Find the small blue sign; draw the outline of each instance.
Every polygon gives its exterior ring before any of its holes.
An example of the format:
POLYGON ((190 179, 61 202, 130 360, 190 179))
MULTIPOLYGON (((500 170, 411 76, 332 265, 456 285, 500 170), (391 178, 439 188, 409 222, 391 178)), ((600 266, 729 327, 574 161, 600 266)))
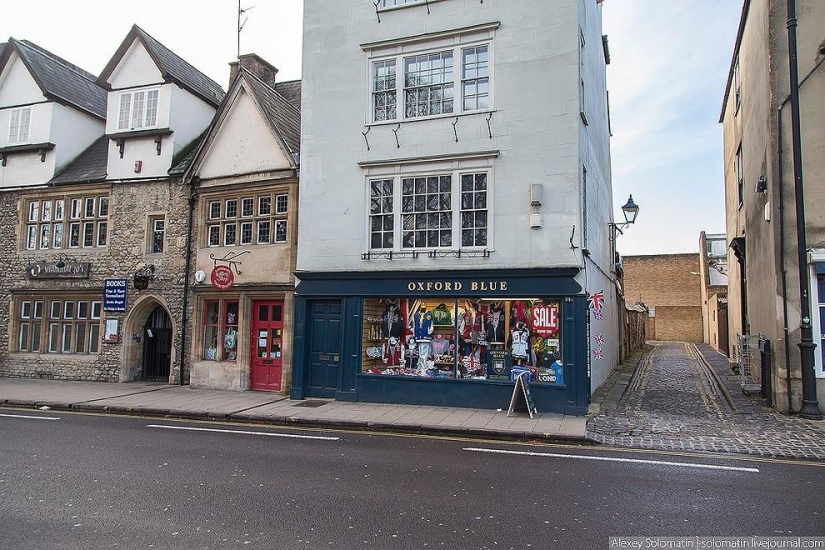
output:
POLYGON ((104 311, 123 312, 127 311, 127 297, 128 279, 106 279, 104 282, 103 305, 104 311))

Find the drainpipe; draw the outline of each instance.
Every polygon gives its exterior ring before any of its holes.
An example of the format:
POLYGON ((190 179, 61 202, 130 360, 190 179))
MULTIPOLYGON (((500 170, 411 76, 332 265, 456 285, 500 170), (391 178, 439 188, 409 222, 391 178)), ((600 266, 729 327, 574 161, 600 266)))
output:
POLYGON ((186 348, 186 341, 188 318, 188 299, 190 287, 191 252, 191 246, 193 230, 193 219, 194 211, 197 200, 197 192, 195 184, 195 177, 189 179, 190 192, 188 199, 188 213, 185 267, 183 305, 183 311, 181 325, 181 357, 179 373, 179 385, 184 386, 184 372, 185 360, 187 355, 186 348))
POLYGON ((784 201, 784 180, 782 166, 783 149, 782 114, 782 110, 789 97, 778 107, 778 172, 780 224, 780 264, 782 268, 783 310, 783 328, 785 343, 784 348, 786 371, 786 381, 788 413, 793 412, 792 407, 792 397, 791 393, 792 387, 790 364, 790 351, 788 317, 787 278, 787 270, 785 266, 785 227, 784 212, 785 208, 784 201))

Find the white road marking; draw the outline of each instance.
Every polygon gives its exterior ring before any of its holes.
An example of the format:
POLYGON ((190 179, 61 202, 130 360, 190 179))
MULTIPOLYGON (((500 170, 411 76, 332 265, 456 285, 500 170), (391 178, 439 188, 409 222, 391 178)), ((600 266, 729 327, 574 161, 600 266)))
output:
POLYGON ((590 456, 567 454, 545 453, 522 451, 515 451, 495 449, 469 448, 463 448, 464 451, 488 453, 557 458, 563 458, 611 462, 643 464, 674 466, 678 467, 734 471, 754 473, 759 473, 760 469, 696 463, 676 462, 622 458, 590 456))
POLYGON ((150 428, 156 428, 176 430, 196 431, 205 432, 236 434, 273 437, 277 437, 303 439, 317 440, 334 441, 341 440, 337 437, 313 436, 293 434, 272 433, 251 431, 229 430, 202 428, 179 426, 155 425, 146 425, 150 428))
POLYGON ((29 419, 42 420, 47 420, 52 421, 61 420, 61 418, 56 417, 34 416, 22 415, 0 414, 0 417, 13 418, 29 419))

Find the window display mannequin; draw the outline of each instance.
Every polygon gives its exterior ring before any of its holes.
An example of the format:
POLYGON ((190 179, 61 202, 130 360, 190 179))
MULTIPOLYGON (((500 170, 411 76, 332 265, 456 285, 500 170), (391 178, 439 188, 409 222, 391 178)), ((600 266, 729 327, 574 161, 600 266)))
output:
POLYGON ((397 338, 401 338, 403 331, 403 324, 398 307, 397 302, 393 300, 388 303, 385 310, 382 315, 381 320, 381 334, 384 339, 392 337, 397 338))
POLYGON ((388 341, 383 344, 383 350, 382 361, 387 367, 396 368, 404 365, 405 359, 405 351, 404 347, 396 337, 390 337, 388 341))
POLYGON ((514 364, 522 365, 527 363, 530 354, 529 345, 529 339, 530 333, 524 321, 519 321, 511 332, 510 354, 514 364))
POLYGON ((426 306, 421 306, 418 311, 414 315, 414 337, 418 340, 425 339, 429 340, 433 332, 433 314, 427 310, 426 306))
POLYGON ((230 327, 227 331, 224 337, 224 352, 229 360, 235 360, 236 356, 237 332, 236 328, 230 327))
POLYGON ((487 334, 487 341, 492 344, 504 344, 505 340, 505 326, 504 309, 499 302, 491 304, 487 317, 487 324, 486 328, 487 334))
POLYGON ((481 328, 481 316, 478 310, 478 304, 471 301, 466 301, 463 312, 459 316, 459 333, 463 346, 463 354, 468 355, 472 352, 473 346, 478 344, 481 328))
POLYGON ((413 370, 417 368, 418 355, 418 350, 417 343, 414 337, 409 337, 407 343, 407 352, 405 364, 407 369, 413 370))

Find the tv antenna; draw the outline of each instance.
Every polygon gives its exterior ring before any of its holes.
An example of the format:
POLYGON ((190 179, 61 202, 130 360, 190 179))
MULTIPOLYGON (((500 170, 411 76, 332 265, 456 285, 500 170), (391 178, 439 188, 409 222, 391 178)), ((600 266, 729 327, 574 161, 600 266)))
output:
POLYGON ((244 18, 243 23, 241 20, 242 16, 244 16, 247 12, 252 10, 256 6, 251 6, 247 8, 241 8, 241 0, 239 0, 238 3, 237 28, 237 57, 240 58, 240 36, 241 32, 248 21, 248 17, 244 18))

